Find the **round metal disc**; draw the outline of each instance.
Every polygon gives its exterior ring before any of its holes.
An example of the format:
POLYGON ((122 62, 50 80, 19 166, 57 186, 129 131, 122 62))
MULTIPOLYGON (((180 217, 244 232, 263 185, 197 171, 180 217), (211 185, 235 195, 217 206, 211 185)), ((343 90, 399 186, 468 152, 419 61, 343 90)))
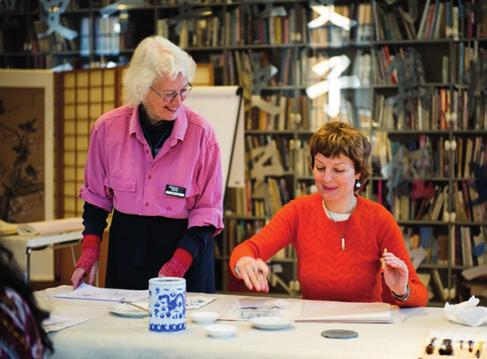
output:
POLYGON ((330 330, 325 330, 320 333, 323 337, 335 339, 349 339, 356 338, 358 337, 358 333, 354 331, 350 330, 337 329, 334 329, 330 330))

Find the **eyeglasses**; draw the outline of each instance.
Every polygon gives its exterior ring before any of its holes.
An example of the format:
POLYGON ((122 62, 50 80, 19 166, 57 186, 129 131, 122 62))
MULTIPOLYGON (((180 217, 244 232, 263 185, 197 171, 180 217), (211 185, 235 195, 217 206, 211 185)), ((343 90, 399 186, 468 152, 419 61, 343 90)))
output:
POLYGON ((163 101, 168 103, 171 102, 179 95, 182 101, 186 98, 191 91, 192 87, 191 83, 187 83, 189 84, 187 85, 179 91, 165 92, 162 93, 158 91, 153 87, 151 85, 150 89, 163 100, 163 101))

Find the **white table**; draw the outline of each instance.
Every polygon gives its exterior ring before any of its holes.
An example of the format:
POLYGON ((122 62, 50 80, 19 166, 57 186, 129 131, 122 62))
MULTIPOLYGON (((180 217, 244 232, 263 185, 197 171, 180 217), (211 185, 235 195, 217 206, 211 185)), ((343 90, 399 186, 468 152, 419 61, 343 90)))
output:
MULTIPOLYGON (((237 336, 226 339, 218 339, 207 337, 203 327, 188 321, 186 330, 178 333, 157 333, 148 331, 148 318, 124 318, 108 314, 108 307, 114 304, 85 301, 79 301, 54 299, 53 308, 67 310, 73 306, 84 306, 87 311, 90 305, 99 316, 76 326, 50 333, 55 349, 54 358, 181 358, 195 359, 240 358, 245 359, 268 358, 296 359, 307 358, 392 358, 396 359, 420 357, 431 329, 459 331, 474 335, 487 333, 487 327, 472 328, 450 323, 443 314, 443 309, 435 308, 394 309, 392 324, 297 323, 290 329, 275 331, 254 330, 248 322, 232 322, 238 329, 237 336), (356 330, 359 334, 359 338, 346 340, 327 339, 320 336, 323 330, 336 328, 356 330), (105 304, 106 310, 101 309, 105 304)), ((201 310, 217 310, 226 301, 236 297, 227 295, 216 295, 218 299, 201 310)), ((481 358, 487 358, 485 351, 481 358)))
MULTIPOLYGON (((73 262, 75 262, 75 255, 73 246, 79 243, 83 236, 81 231, 70 232, 39 236, 24 236, 16 235, 4 236, 0 238, 5 245, 13 250, 16 261, 24 271, 25 279, 27 283, 30 281, 31 263, 31 255, 33 251, 40 251, 48 248, 53 249, 59 249, 67 246, 71 247, 73 262), (25 254, 25 259, 18 254, 20 247, 25 254)), ((51 266, 51 278, 47 278, 52 281, 53 273, 53 259, 52 254, 50 256, 46 256, 44 263, 39 263, 36 265, 46 272, 45 266, 51 266), (46 264, 46 257, 48 262, 46 264)))

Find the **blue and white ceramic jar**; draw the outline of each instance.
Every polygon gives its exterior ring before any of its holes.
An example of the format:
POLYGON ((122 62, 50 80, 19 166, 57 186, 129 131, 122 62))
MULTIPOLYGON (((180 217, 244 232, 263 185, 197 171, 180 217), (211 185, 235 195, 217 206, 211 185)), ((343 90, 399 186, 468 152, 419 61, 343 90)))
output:
POLYGON ((186 299, 186 282, 184 278, 172 277, 158 277, 149 280, 149 330, 160 332, 175 332, 185 330, 186 326, 186 311, 185 307, 186 299))

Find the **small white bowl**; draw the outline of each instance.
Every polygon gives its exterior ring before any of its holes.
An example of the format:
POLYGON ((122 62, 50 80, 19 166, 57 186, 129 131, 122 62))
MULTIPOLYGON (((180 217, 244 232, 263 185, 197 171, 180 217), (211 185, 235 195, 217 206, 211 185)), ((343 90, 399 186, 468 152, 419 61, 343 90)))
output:
POLYGON ((207 326, 205 328, 207 335, 216 338, 226 338, 231 337, 235 335, 237 330, 237 327, 233 325, 221 324, 215 324, 207 326))
POLYGON ((218 315, 219 316, 217 312, 212 312, 200 311, 198 312, 194 312, 190 314, 190 317, 192 321, 198 324, 209 324, 214 322, 218 319, 218 315))
POLYGON ((272 316, 266 317, 257 317, 250 319, 253 326, 259 329, 270 330, 276 330, 288 328, 292 326, 293 322, 291 319, 282 317, 272 316))

